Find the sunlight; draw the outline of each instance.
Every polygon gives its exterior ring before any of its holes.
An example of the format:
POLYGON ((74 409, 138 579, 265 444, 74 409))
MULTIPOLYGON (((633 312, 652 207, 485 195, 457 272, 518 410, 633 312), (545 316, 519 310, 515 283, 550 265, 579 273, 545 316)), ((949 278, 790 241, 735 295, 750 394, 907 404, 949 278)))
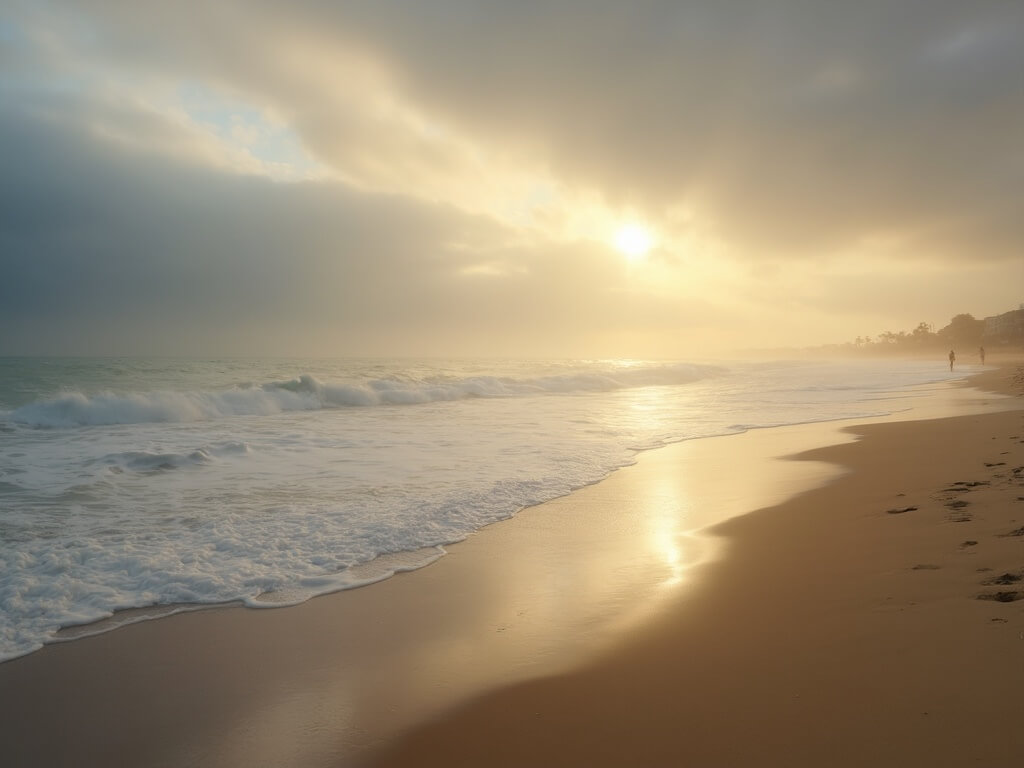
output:
POLYGON ((630 223, 620 226, 616 231, 614 237, 614 246, 619 251, 630 261, 638 261, 645 257, 654 245, 654 238, 650 230, 642 225, 635 223, 630 223))

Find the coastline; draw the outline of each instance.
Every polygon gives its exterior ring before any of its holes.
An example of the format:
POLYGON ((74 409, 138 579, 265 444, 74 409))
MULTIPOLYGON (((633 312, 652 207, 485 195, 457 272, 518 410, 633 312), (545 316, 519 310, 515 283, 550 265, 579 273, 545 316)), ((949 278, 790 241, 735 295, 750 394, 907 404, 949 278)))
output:
MULTIPOLYGON (((382 765, 678 764, 677 756, 708 765, 731 764, 739 713, 776 723, 763 744, 794 737, 778 719, 786 709, 771 692, 781 682, 774 658, 808 644, 817 630, 820 645, 834 650, 849 627, 851 604, 880 624, 905 610, 922 581, 983 590, 960 572, 988 533, 973 535, 980 544, 946 562, 923 551, 910 566, 889 566, 905 592, 889 588, 891 605, 870 603, 882 576, 862 573, 847 541, 869 541, 893 561, 910 554, 887 538, 896 527, 921 547, 928 524, 946 534, 996 522, 993 510, 956 524, 926 516, 923 501, 914 512, 890 515, 878 509, 888 485, 857 489, 858 478, 876 477, 911 438, 934 454, 940 433, 961 441, 956 455, 915 467, 915 492, 926 495, 931 476, 973 471, 979 454, 1004 426, 1024 437, 1019 411, 854 427, 837 436, 842 424, 802 425, 684 443, 650 452, 604 481, 485 529, 428 568, 363 589, 323 596, 296 607, 265 611, 229 608, 180 614, 61 644, 0 665, 1 735, 13 765, 95 765, 123 762, 129 754, 133 765, 349 765, 372 751, 382 765), (695 517, 707 507, 730 520, 715 526, 712 538, 687 533, 715 521, 695 517), (676 750, 682 722, 703 733, 686 756, 676 750), (701 696, 687 698, 663 683, 673 677, 701 696), (835 519, 814 514, 822 507, 847 510, 835 519), (877 467, 859 454, 873 441, 877 467), (779 456, 801 452, 805 461, 781 462, 779 456), (692 649, 682 662, 679 643, 692 649)), ((983 625, 1015 640, 1024 623, 1018 602, 974 601, 958 594, 937 600, 958 615, 983 610, 1008 621, 983 625)), ((802 710, 822 718, 830 709, 822 688, 807 677, 802 710)), ((969 644, 977 638, 958 634, 914 603, 936 629, 969 644)), ((859 647, 865 665, 880 675, 884 660, 859 647)), ((1022 552, 1008 536, 993 564, 1022 552)), ((819 652, 792 672, 826 669, 819 652)), ((974 487, 968 494, 979 503, 996 488, 974 487)), ((1008 696, 1020 681, 1010 675, 1002 686, 1008 696)), ((746 764, 771 764, 771 756, 746 764)))
MULTIPOLYGON (((407 735, 377 756, 373 766, 425 765, 714 766, 1014 765, 1024 759, 1024 739, 1017 722, 1019 692, 1024 684, 1024 586, 1024 508, 1024 410, 1017 409, 917 421, 859 424, 843 429, 860 439, 807 452, 793 458, 834 463, 847 469, 839 478, 772 508, 732 519, 714 530, 729 541, 730 556, 710 565, 707 582, 597 661, 575 671, 491 692, 407 735)), ((1020 395, 1024 386, 1021 369, 1010 366, 972 378, 969 385, 1020 395)))

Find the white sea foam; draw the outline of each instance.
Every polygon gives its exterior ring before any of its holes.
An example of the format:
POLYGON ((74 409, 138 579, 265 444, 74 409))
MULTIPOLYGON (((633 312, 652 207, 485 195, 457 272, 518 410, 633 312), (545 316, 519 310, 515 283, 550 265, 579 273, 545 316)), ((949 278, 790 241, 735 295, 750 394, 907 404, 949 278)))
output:
POLYGON ((308 374, 289 376, 286 363, 75 361, 53 374, 54 362, 26 361, 18 372, 16 394, 0 394, 0 659, 27 653, 53 637, 58 628, 92 622, 123 608, 239 601, 257 607, 302 601, 316 594, 360 585, 441 556, 441 548, 494 521, 597 480, 633 460, 636 451, 686 439, 770 425, 865 415, 895 407, 880 399, 896 387, 949 377, 926 366, 781 364, 725 368, 687 364, 462 364, 445 366, 311 361, 308 374))
POLYGON ((79 392, 68 392, 21 406, 6 414, 7 421, 27 426, 59 428, 121 424, 191 422, 235 416, 264 416, 282 412, 387 405, 410 405, 478 398, 494 398, 537 395, 606 392, 648 386, 679 386, 715 375, 722 370, 712 366, 690 365, 663 365, 523 378, 488 376, 402 380, 381 378, 347 383, 325 382, 307 373, 293 379, 269 382, 258 386, 240 386, 221 391, 166 391, 117 393, 108 391, 90 395, 79 392))
POLYGON ((149 471, 172 470, 204 465, 215 461, 220 457, 244 455, 251 451, 249 444, 236 442, 228 442, 218 445, 202 447, 186 453, 159 453, 152 451, 129 451, 111 454, 101 457, 98 461, 105 466, 121 471, 149 471))

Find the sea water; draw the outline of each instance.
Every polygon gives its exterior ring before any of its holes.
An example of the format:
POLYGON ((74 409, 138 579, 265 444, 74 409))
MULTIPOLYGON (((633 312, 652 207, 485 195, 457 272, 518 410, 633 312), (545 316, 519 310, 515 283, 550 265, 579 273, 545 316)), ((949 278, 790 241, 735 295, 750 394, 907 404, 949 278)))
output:
POLYGON ((912 407, 918 385, 961 377, 934 361, 717 363, 622 361, 500 362, 488 361, 72 359, 0 358, 0 661, 36 650, 62 627, 89 624, 124 608, 239 602, 255 607, 295 604, 319 594, 362 585, 430 562, 481 527, 601 479, 645 450, 673 442, 786 424, 878 415, 912 407))

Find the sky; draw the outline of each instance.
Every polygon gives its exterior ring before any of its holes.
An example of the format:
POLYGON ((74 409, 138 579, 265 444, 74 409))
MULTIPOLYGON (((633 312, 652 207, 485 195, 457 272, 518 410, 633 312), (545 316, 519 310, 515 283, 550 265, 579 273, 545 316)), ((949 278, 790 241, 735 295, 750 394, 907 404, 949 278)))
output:
POLYGON ((0 0, 0 354, 109 355, 437 356, 694 358, 764 347, 803 347, 946 323, 962 311, 981 318, 1018 308, 1024 298, 1024 4, 1005 0, 630 0, 390 0, 194 1, 0 0))

